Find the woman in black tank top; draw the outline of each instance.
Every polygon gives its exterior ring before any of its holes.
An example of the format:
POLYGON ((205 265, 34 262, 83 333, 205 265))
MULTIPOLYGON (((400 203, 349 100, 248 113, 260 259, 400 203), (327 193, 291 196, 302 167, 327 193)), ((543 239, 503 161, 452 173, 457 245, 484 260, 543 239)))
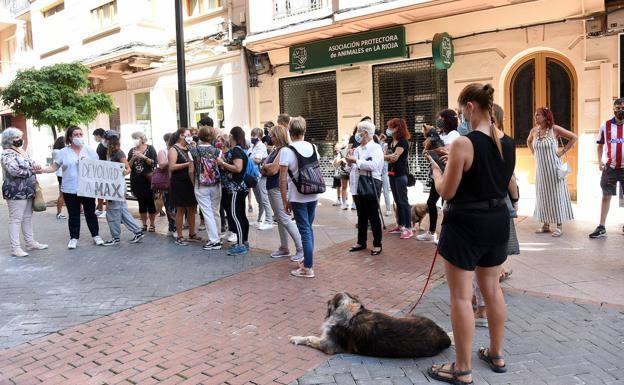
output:
POLYGON ((485 361, 494 372, 507 371, 502 357, 504 324, 506 315, 504 298, 498 281, 502 263, 506 260, 510 216, 504 201, 515 165, 515 150, 513 142, 500 140, 496 129, 491 122, 491 110, 493 103, 493 89, 490 85, 472 84, 463 89, 458 101, 463 114, 473 127, 473 131, 453 141, 444 173, 430 157, 436 190, 446 202, 439 244, 439 253, 445 260, 445 269, 451 296, 451 317, 456 346, 456 362, 452 364, 435 365, 427 371, 432 378, 456 384, 471 384, 471 352, 475 324, 471 301, 473 271, 475 272, 486 303, 490 335, 490 347, 479 349, 479 358, 485 361))

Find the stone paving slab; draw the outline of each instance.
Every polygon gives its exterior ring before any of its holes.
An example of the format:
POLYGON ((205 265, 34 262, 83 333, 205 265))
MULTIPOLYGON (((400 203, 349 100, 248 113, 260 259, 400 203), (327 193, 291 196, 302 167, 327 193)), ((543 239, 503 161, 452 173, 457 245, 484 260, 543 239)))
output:
MULTIPOLYGON (((296 265, 286 260, 264 265, 203 286, 121 311, 0 351, 0 379, 9 384, 142 384, 289 384, 327 359, 323 353, 288 343, 290 335, 316 333, 324 317, 324 305, 335 292, 346 290, 360 295, 373 307, 397 313, 419 294, 434 251, 432 244, 420 244, 418 248, 406 249, 407 243, 396 241, 387 243, 381 256, 371 257, 370 252, 347 253, 351 241, 318 252, 315 265, 316 279, 293 278, 289 273, 296 265)), ((434 280, 440 280, 439 267, 434 273, 434 280)))
MULTIPOLYGON (((476 328, 473 361, 473 377, 476 384, 525 384, 529 385, 548 384, 624 384, 624 311, 604 308, 597 306, 507 293, 505 297, 508 305, 508 321, 506 325, 505 350, 508 372, 504 374, 493 373, 476 355, 477 347, 489 345, 487 329, 476 328)), ((452 347, 437 357, 420 359, 382 359, 346 354, 335 355, 291 384, 296 385, 330 384, 337 385, 379 385, 420 384, 439 383, 426 377, 426 370, 433 364, 453 361, 454 352, 452 347)), ((415 311, 434 320, 446 330, 450 330, 448 287, 443 284, 429 293, 415 311)))
MULTIPOLYGON (((0 348, 6 348, 128 308, 187 290, 245 270, 271 262, 266 251, 253 251, 247 256, 228 257, 225 250, 215 251, 203 251, 199 242, 186 247, 175 246, 172 239, 148 233, 142 243, 130 244, 124 241, 121 245, 109 247, 95 247, 90 237, 85 235, 86 225, 83 221, 83 236, 77 250, 67 250, 67 221, 59 221, 47 214, 36 214, 35 236, 43 242, 52 242, 48 250, 36 251, 26 258, 9 257, 7 226, 0 226, 0 323, 0 348)), ((101 233, 106 240, 108 225, 100 219, 101 233)), ((0 217, 6 217, 6 206, 0 204, 0 217)), ((123 230, 122 239, 129 238, 129 233, 123 230)))

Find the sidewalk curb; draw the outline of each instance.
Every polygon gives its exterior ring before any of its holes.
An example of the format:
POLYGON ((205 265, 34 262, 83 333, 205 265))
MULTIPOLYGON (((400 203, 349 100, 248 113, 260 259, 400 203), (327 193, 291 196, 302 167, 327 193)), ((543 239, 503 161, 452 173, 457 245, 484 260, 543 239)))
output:
POLYGON ((512 288, 508 287, 502 287, 503 291, 507 293, 513 294, 517 294, 526 295, 539 298, 550 299, 556 300, 564 302, 573 303, 580 305, 591 305, 596 306, 602 308, 615 310, 620 311, 624 311, 624 305, 605 302, 601 301, 584 299, 573 297, 550 294, 536 291, 512 288))

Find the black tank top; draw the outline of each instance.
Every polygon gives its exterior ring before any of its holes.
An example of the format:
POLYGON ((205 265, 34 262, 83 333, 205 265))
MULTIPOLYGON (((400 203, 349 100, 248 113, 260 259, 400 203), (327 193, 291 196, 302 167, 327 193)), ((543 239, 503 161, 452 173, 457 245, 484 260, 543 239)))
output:
POLYGON ((502 158, 493 140, 487 135, 478 131, 473 131, 465 136, 472 142, 474 150, 474 155, 472 165, 468 171, 464 172, 456 193, 449 203, 460 203, 484 201, 492 199, 503 198, 507 196, 508 186, 515 167, 515 143, 510 137, 505 136, 501 141, 503 156, 502 158))

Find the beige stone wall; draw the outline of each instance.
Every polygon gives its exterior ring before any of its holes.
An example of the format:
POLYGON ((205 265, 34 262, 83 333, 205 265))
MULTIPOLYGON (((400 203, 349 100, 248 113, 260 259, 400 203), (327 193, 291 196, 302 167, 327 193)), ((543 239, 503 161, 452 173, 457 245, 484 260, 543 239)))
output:
MULTIPOLYGON (((595 201, 600 196, 594 139, 600 123, 611 117, 612 99, 618 96, 617 47, 617 35, 586 40, 583 20, 571 20, 563 22, 477 35, 455 40, 456 60, 448 75, 449 107, 455 107, 458 94, 464 86, 471 82, 489 82, 497 89, 496 102, 505 106, 505 81, 513 65, 529 54, 541 51, 554 52, 567 58, 572 65, 578 82, 576 100, 577 107, 576 130, 580 139, 578 151, 578 184, 584 186, 578 190, 579 203, 595 201)), ((356 63, 351 67, 328 68, 305 73, 336 71, 337 82, 339 137, 346 136, 363 115, 373 115, 372 67, 376 62, 356 63)), ((302 75, 290 73, 287 66, 280 66, 274 76, 262 76, 259 88, 255 90, 259 102, 253 117, 257 123, 275 119, 279 112, 279 78, 302 75)), ((455 36, 465 35, 474 28, 474 15, 406 25, 408 43, 417 43, 431 38, 435 32, 448 31, 455 36)), ((415 44, 410 47, 411 59, 431 57, 431 44, 415 44)), ((272 64, 283 64, 288 62, 288 49, 281 49, 270 52, 272 64)), ((555 11, 562 16, 573 14, 576 10, 569 8, 555 11)), ((490 27, 494 29, 497 19, 487 18, 490 27)), ((484 31, 490 29, 487 24, 479 24, 479 30, 484 31)), ((522 20, 523 15, 511 15, 511 19, 522 20)), ((560 5, 563 9, 563 2, 555 0, 560 5)))

